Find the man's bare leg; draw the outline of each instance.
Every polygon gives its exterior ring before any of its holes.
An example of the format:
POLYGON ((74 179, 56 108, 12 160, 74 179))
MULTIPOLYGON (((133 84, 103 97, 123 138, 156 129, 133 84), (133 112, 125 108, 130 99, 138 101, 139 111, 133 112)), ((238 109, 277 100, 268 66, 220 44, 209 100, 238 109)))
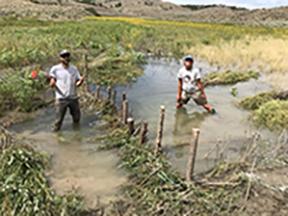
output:
POLYGON ((207 103, 207 104, 202 105, 202 107, 210 113, 215 114, 216 112, 216 111, 211 105, 207 103))

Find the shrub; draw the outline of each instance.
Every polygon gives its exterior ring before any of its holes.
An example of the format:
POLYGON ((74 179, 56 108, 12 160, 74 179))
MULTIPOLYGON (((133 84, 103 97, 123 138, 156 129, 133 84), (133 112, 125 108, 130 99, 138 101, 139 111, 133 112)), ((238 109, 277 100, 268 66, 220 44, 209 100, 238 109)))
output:
POLYGON ((276 93, 274 92, 264 92, 259 94, 258 94, 254 96, 248 97, 240 101, 239 105, 243 108, 249 110, 256 110, 266 103, 274 99, 276 93))
POLYGON ((3 111, 19 108, 22 112, 23 111, 27 112, 32 110, 40 104, 34 102, 40 101, 36 98, 40 91, 44 89, 45 85, 45 78, 41 77, 38 79, 32 79, 31 76, 30 71, 26 71, 22 72, 18 71, 0 80, 0 95, 1 95, 0 99, 1 101, 0 110, 3 111))
POLYGON ((252 118, 256 125, 260 126, 264 126, 270 129, 271 130, 280 130, 286 128, 288 128, 288 101, 285 101, 273 100, 269 102, 268 102, 261 106, 258 110, 253 113, 252 118))

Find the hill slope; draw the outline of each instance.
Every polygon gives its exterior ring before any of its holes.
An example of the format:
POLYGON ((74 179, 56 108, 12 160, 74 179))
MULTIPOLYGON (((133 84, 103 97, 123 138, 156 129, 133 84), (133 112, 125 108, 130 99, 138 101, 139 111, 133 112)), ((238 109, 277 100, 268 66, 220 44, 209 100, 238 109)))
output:
POLYGON ((288 26, 288 7, 282 7, 270 9, 259 9, 253 10, 243 9, 236 9, 228 7, 222 6, 216 6, 214 7, 210 7, 198 10, 194 10, 191 12, 190 19, 191 20, 199 22, 205 22, 228 23, 245 24, 256 25, 284 26, 288 26))
POLYGON ((86 16, 96 15, 123 16, 141 17, 162 19, 183 20, 187 20, 199 22, 233 23, 240 24, 260 25, 281 26, 288 26, 288 7, 283 7, 271 9, 265 9, 249 10, 244 8, 230 7, 219 5, 202 6, 196 5, 189 5, 181 6, 159 0, 0 0, 0 16, 29 17, 37 17, 43 19, 77 19, 86 16))
POLYGON ((104 14, 109 12, 109 9, 103 9, 102 7, 92 6, 87 4, 83 4, 69 0, 0 0, 0 16, 26 17, 36 17, 42 19, 75 19, 90 15, 98 15, 99 13, 104 14))

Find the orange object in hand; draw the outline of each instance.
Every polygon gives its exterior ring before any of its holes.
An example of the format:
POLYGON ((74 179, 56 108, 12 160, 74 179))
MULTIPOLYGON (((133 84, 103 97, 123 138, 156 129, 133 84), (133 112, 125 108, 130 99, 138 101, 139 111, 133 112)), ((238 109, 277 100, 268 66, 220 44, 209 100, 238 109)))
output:
POLYGON ((31 77, 32 79, 36 79, 38 76, 38 72, 35 70, 34 69, 31 73, 31 77))

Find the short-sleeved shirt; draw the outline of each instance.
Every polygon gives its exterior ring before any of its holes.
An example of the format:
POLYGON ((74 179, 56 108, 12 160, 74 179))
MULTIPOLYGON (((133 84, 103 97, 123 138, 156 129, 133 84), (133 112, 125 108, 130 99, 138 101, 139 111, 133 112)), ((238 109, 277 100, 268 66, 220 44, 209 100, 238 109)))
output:
POLYGON ((183 85, 182 83, 182 88, 185 92, 190 93, 194 93, 198 90, 197 83, 198 80, 201 79, 201 74, 199 69, 197 68, 193 68, 192 70, 188 70, 184 67, 180 69, 178 75, 177 74, 178 79, 182 79, 183 85))
POLYGON ((62 65, 64 64, 59 64, 52 67, 49 73, 49 76, 56 79, 56 89, 55 93, 56 99, 73 99, 77 98, 77 93, 76 88, 77 90, 76 83, 79 79, 80 81, 80 74, 78 70, 74 65, 69 65, 67 69, 62 65))

